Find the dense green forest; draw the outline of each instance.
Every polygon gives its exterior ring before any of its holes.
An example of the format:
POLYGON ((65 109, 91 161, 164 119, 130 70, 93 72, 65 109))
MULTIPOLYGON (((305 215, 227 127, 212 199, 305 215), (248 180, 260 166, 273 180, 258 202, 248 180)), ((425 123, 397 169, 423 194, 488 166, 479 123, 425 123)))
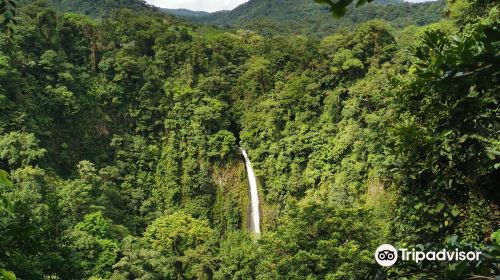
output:
POLYGON ((19 0, 20 4, 29 4, 34 2, 39 4, 43 3, 51 6, 61 12, 81 13, 94 18, 97 18, 109 16, 111 12, 117 9, 125 8, 133 10, 136 12, 142 12, 155 10, 155 8, 149 5, 143 0, 94 0, 92 1, 84 0, 19 0))
POLYGON ((264 35, 306 34, 311 37, 324 37, 343 29, 348 30, 360 23, 375 19, 382 19, 394 27, 401 28, 411 25, 421 26, 438 21, 442 16, 442 12, 445 5, 444 1, 421 3, 410 3, 397 0, 375 0, 372 4, 363 6, 356 9, 349 9, 343 17, 333 20, 327 5, 321 5, 312 0, 252 0, 231 11, 224 11, 212 13, 190 12, 183 10, 160 9, 163 11, 196 22, 225 27, 235 27, 248 29, 264 35))
POLYGON ((500 274, 500 191, 500 2, 485 0, 451 0, 436 19, 421 11, 408 25, 363 17, 348 25, 349 13, 392 10, 389 6, 368 4, 350 9, 343 19, 320 17, 328 27, 344 20, 345 28, 302 34, 271 32, 249 25, 240 29, 201 25, 166 15, 140 1, 30 1, 23 3, 0 0, 0 13, 4 19, 0 36, 0 279, 438 279, 493 279, 500 274), (387 269, 375 264, 374 249, 385 243, 428 250, 445 248, 483 251, 480 262, 401 262, 387 269), (246 168, 239 147, 247 149, 258 179, 261 203, 262 235, 248 232, 249 195, 246 168))

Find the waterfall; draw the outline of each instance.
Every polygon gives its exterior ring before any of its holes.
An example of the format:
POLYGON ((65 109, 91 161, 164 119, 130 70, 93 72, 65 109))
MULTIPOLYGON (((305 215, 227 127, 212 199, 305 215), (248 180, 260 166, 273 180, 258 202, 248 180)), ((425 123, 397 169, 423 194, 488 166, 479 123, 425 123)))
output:
POLYGON ((253 233, 257 234, 257 235, 261 233, 260 226, 260 217, 259 202, 259 198, 256 178, 249 158, 245 150, 241 149, 243 155, 245 159, 245 163, 249 182, 250 188, 251 210, 251 216, 252 220, 251 228, 253 233))

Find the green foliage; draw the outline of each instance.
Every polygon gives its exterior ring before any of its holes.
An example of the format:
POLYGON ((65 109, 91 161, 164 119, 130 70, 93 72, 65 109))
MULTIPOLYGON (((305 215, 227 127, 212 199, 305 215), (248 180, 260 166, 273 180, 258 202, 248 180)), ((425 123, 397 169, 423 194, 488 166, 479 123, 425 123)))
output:
MULTIPOLYGON (((353 0, 338 1, 324 0, 315 0, 315 2, 322 4, 326 4, 330 6, 330 9, 334 16, 339 17, 344 16, 347 10, 347 8, 352 2, 353 4, 353 0)), ((356 6, 358 7, 370 2, 374 1, 372 0, 357 0, 356 2, 356 6)))
POLYGON ((187 23, 150 10, 140 1, 48 1, 21 6, 11 35, 0 32, 0 169, 0 210, 0 278, 44 279, 294 279, 382 279, 406 277, 410 279, 461 279, 473 276, 490 277, 499 269, 492 260, 498 257, 498 174, 499 170, 498 95, 499 9, 489 1, 457 1, 449 6, 450 18, 426 27, 417 27, 440 19, 441 2, 417 5, 387 2, 350 9, 340 21, 334 21, 326 8, 311 1, 253 1, 231 12, 199 16, 199 20, 238 18, 227 23, 245 28, 236 30, 187 23), (383 270, 373 261, 373 250, 382 243, 435 248, 480 249, 488 258, 478 263, 427 263, 416 265, 405 263, 383 270), (238 146, 247 149, 258 180, 263 233, 257 238, 248 234, 249 197, 245 167, 238 146), (56 12, 49 7, 54 4, 60 10, 84 13, 94 16, 56 12))
POLYGON ((0 3, 0 16, 2 20, 2 22, 0 26, 0 30, 7 28, 11 33, 13 28, 8 25, 10 24, 16 24, 16 18, 15 20, 16 15, 17 1, 13 0, 1 0, 0 3))
MULTIPOLYGON (((417 233, 419 239, 428 241, 435 240, 435 233, 454 232, 464 215, 470 215, 469 223, 478 218, 474 226, 464 226, 470 230, 490 219, 487 209, 481 215, 476 210, 477 197, 490 197, 494 192, 494 183, 498 176, 498 130, 496 129, 498 116, 498 65, 495 61, 499 51, 499 40, 496 34, 499 27, 498 10, 494 8, 487 17, 467 26, 466 31, 459 36, 448 36, 439 31, 429 30, 424 34, 421 44, 416 50, 416 61, 411 75, 400 96, 401 108, 411 116, 395 126, 394 133, 397 140, 393 151, 396 156, 395 168, 397 179, 401 185, 400 190, 404 197, 400 210, 409 225, 423 231, 417 233), (440 197, 435 196, 436 191, 441 193, 440 197)), ((495 224, 482 228, 482 233, 476 232, 474 241, 469 238, 468 242, 480 242, 495 224)), ((483 207, 489 207, 484 202, 483 207)))
POLYGON ((216 134, 209 136, 208 143, 209 147, 208 152, 208 156, 219 159, 223 159, 227 156, 232 152, 234 152, 234 148, 236 145, 236 139, 234 135, 230 132, 226 130, 224 130, 216 133, 216 134))
POLYGON ((15 280, 16 278, 14 274, 14 273, 11 272, 4 269, 1 269, 0 267, 0 279, 5 280, 15 280))
POLYGON ((214 279, 255 279, 257 274, 256 269, 258 262, 258 257, 257 246, 255 242, 253 242, 247 232, 239 231, 230 232, 225 239, 221 241, 219 255, 219 268, 214 275, 214 279))
POLYGON ((9 179, 9 176, 7 172, 3 170, 0 170, 0 186, 4 187, 5 188, 10 188, 12 187, 12 183, 9 179))
POLYGON ((214 233, 207 221, 202 219, 196 219, 184 213, 179 212, 159 218, 148 227, 144 235, 145 242, 154 250, 167 257, 168 263, 167 269, 171 270, 177 279, 207 279, 213 274, 214 264, 214 258, 212 254, 213 247, 214 233))
POLYGON ((331 206, 326 202, 309 197, 300 203, 298 208, 292 210, 281 220, 277 229, 271 234, 264 236, 261 241, 262 259, 258 267, 259 278, 264 279, 348 279, 359 278, 366 272, 362 269, 372 258, 373 248, 377 246, 380 242, 377 238, 378 229, 371 224, 372 218, 368 211, 359 208, 341 209, 331 206))
POLYGON ((15 169, 15 168, 24 167, 28 165, 34 164, 43 157, 46 151, 45 149, 39 147, 39 143, 34 134, 16 132, 12 132, 8 134, 0 137, 0 159, 6 163, 6 168, 15 169))
POLYGON ((329 10, 326 5, 316 3, 320 1, 306 0, 276 0, 272 1, 262 0, 253 0, 239 6, 233 10, 202 14, 187 14, 182 11, 177 10, 161 9, 161 11, 197 22, 227 27, 243 28, 257 32, 268 37, 295 34, 300 34, 320 38, 353 29, 358 25, 374 19, 383 19, 395 27, 400 28, 412 25, 420 26, 439 21, 442 17, 442 12, 445 6, 445 1, 422 3, 410 3, 397 0, 377 0, 367 5, 352 7, 351 2, 368 2, 364 1, 354 1, 350 0, 336 1, 322 0, 323 3, 330 2, 333 9, 329 10), (339 15, 345 12, 343 16, 332 19, 332 11, 339 15))
MULTIPOLYGON (((8 173, 5 171, 0 169, 0 233, 2 237, 0 237, 0 245, 5 241, 6 229, 13 218, 12 207, 9 200, 3 194, 5 188, 12 188, 12 183, 9 179, 8 173)), ((15 280, 16 278, 14 273, 3 268, 5 264, 2 260, 9 256, 9 251, 3 250, 0 255, 0 279, 5 280, 15 280)))
POLYGON ((158 252, 147 246, 143 239, 142 239, 129 236, 123 239, 120 252, 123 257, 113 266, 114 273, 109 279, 117 280, 126 279, 175 279, 176 277, 171 269, 170 265, 166 256, 163 256, 158 252))
POLYGON ((48 183, 49 178, 41 168, 25 167, 11 172, 13 187, 7 189, 1 188, 0 196, 6 197, 11 204, 14 215, 7 226, 0 240, 0 245, 7 256, 0 255, 0 260, 8 270, 12 270, 20 278, 37 278, 44 274, 51 267, 60 262, 64 253, 58 240, 60 220, 57 212, 55 192, 52 185, 48 183))
POLYGON ((67 234, 70 240, 72 253, 71 260, 80 267, 79 273, 84 277, 109 277, 111 267, 116 261, 118 250, 118 246, 117 241, 113 235, 111 228, 112 224, 111 220, 105 218, 101 212, 95 212, 85 216, 83 221, 76 224, 72 231, 67 234))
MULTIPOLYGON (((7 198, 2 195, 0 195, 0 230, 4 230, 5 229, 12 218, 11 206, 9 200, 7 200, 7 198)), ((1 170, 0 171, 0 186, 3 190, 4 189, 12 188, 12 182, 9 180, 7 171, 1 170)))
MULTIPOLYGON (((115 0, 111 1, 103 0, 90 1, 80 0, 47 0, 46 4, 52 5, 54 7, 63 12, 79 13, 93 17, 105 17, 110 16, 111 13, 119 9, 126 8, 140 12, 145 12, 153 10, 145 1, 141 0, 115 0)), ((30 1, 26 0, 18 0, 22 3, 30 3, 30 1)))

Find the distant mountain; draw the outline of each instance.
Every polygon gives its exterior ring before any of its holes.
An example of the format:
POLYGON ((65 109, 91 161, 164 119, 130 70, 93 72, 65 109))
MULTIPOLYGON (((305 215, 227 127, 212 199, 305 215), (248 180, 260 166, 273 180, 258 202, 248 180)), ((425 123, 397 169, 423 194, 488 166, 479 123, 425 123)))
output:
POLYGON ((210 15, 210 13, 201 11, 193 11, 186 9, 172 9, 160 8, 159 10, 168 14, 174 15, 179 17, 192 18, 201 17, 205 17, 210 15))
POLYGON ((136 11, 152 11, 158 9, 148 4, 143 0, 44 0, 40 1, 28 0, 22 0, 21 3, 24 4, 36 3, 43 4, 45 3, 56 8, 58 10, 62 12, 68 12, 79 13, 95 17, 102 17, 108 15, 113 10, 123 8, 127 8, 136 11))
POLYGON ((220 26, 249 28, 264 33, 314 34, 321 37, 332 33, 342 28, 348 28, 356 24, 373 19, 382 19, 397 27, 402 27, 410 25, 425 25, 439 20, 442 16, 442 10, 445 5, 444 1, 420 3, 408 3, 401 0, 376 0, 370 4, 350 9, 343 18, 334 20, 327 6, 319 4, 312 0, 251 0, 230 11, 224 11, 212 13, 204 13, 181 10, 162 10, 167 13, 201 23, 220 26))

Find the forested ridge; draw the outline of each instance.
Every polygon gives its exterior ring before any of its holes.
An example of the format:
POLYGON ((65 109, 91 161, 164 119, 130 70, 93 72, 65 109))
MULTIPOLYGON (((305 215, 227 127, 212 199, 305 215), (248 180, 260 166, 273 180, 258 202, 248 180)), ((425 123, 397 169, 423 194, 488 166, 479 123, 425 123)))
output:
MULTIPOLYGON (((427 25, 392 25, 380 19, 364 21, 324 34, 283 34, 250 27, 228 29, 185 21, 159 12, 140 1, 82 1, 39 1, 10 6, 11 0, 1 0, 0 11, 4 18, 0 35, 0 279, 446 279, 494 279, 499 274, 500 240, 500 179, 500 6, 498 1, 458 0, 448 2, 440 18, 427 25), (375 264, 374 250, 383 243, 422 250, 478 250, 484 253, 480 262, 400 262, 388 269, 375 264), (258 178, 261 204, 262 235, 248 233, 249 191, 244 162, 239 147, 246 148, 258 178)), ((353 9, 369 10, 375 6, 368 4, 353 9)), ((325 21, 337 21, 330 15, 325 21)))
POLYGON ((61 12, 67 12, 84 14, 94 18, 100 18, 109 16, 112 11, 118 9, 125 8, 133 10, 137 13, 144 12, 150 12, 156 10, 156 8, 150 5, 145 0, 96 0, 92 1, 84 0, 18 0, 19 4, 24 5, 33 3, 37 3, 37 5, 46 5, 54 8, 61 12))
POLYGON ((369 5, 362 6, 355 9, 349 9, 343 17, 332 20, 332 14, 329 10, 328 6, 319 4, 312 0, 254 0, 245 3, 231 11, 223 11, 211 13, 194 12, 188 12, 181 10, 160 9, 161 11, 197 22, 219 26, 249 29, 265 35, 305 34, 311 37, 322 38, 343 29, 349 30, 353 26, 374 19, 381 19, 398 29, 411 25, 423 26, 437 21, 442 17, 445 1, 440 1, 421 3, 410 3, 397 0, 376 0, 369 5))

